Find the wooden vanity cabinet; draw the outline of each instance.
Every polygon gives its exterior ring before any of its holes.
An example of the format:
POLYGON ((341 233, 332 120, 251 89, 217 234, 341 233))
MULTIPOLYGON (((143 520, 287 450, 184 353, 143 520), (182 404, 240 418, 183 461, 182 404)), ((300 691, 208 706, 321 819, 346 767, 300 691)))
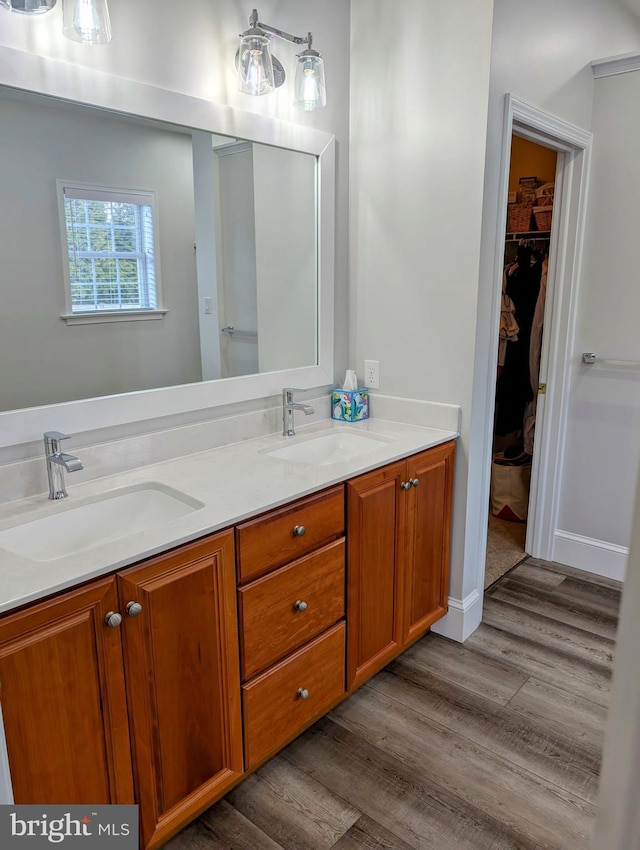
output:
POLYGON ((243 773, 242 732, 233 530, 188 545, 54 599, 0 619, 0 694, 15 803, 74 804, 139 803, 142 848, 156 848, 234 785, 243 773))
POLYGON ((0 698, 16 804, 139 803, 142 848, 157 848, 272 755, 424 633, 447 609, 454 446, 452 441, 335 486, 52 599, 0 617, 0 698))
POLYGON ((401 649, 403 638, 402 604, 404 600, 403 587, 406 564, 403 555, 407 523, 408 500, 400 485, 406 480, 406 461, 399 461, 346 482, 348 523, 347 544, 348 559, 347 608, 348 635, 347 656, 347 687, 351 689, 360 685, 395 656, 401 649))
POLYGON ((252 770, 276 752, 339 701, 345 692, 345 523, 344 488, 342 484, 321 493, 302 499, 243 524, 236 529, 238 560, 238 602, 240 621, 245 766, 252 770))
POLYGON ((156 848, 237 782, 243 771, 241 713, 233 531, 228 531, 187 546, 117 574, 123 622, 124 650, 133 759, 143 847, 156 848))
POLYGON ((449 442, 407 459, 407 481, 419 482, 408 491, 408 505, 406 530, 405 573, 402 637, 403 646, 413 642, 426 632, 431 625, 447 613, 448 603, 454 463, 455 443, 449 442))
POLYGON ((455 444, 450 442, 347 481, 348 605, 347 687, 351 689, 359 686, 423 633, 447 611, 454 450, 455 444))
POLYGON ((109 628, 105 621, 107 615, 118 610, 115 578, 111 577, 0 619, 0 703, 4 722, 15 804, 126 804, 134 801, 120 628, 109 628))

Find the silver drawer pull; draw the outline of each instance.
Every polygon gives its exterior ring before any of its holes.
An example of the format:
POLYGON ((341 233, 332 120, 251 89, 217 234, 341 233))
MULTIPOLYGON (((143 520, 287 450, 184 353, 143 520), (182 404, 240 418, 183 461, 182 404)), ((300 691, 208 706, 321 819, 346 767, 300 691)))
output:
POLYGON ((122 615, 117 612, 112 611, 107 613, 104 620, 106 625, 111 628, 116 628, 120 626, 122 622, 122 615))
POLYGON ((138 616, 142 611, 143 609, 141 604, 132 600, 131 602, 127 603, 126 607, 126 611, 129 616, 134 617, 138 616))
POLYGON ((302 525, 296 525, 293 529, 293 536, 296 537, 303 537, 306 533, 306 527, 302 525))
POLYGON ((401 482, 400 486, 402 490, 407 491, 412 487, 410 486, 412 486, 410 482, 401 482))
POLYGON ((297 600, 294 605, 294 608, 298 611, 303 612, 307 610, 308 606, 308 605, 305 601, 301 600, 297 600))
POLYGON ((414 487, 417 487, 419 484, 419 480, 418 478, 414 478, 410 480, 410 485, 414 487))
POLYGON ((299 688, 297 692, 297 696, 301 699, 306 700, 309 696, 309 692, 308 690, 303 688, 299 688))

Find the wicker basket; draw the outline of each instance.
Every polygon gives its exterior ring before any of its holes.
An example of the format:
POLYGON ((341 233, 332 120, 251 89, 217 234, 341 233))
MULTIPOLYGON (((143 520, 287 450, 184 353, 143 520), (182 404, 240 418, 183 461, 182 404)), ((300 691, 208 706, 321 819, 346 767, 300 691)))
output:
POLYGON ((535 219, 536 226, 539 231, 550 231, 552 222, 553 206, 543 206, 541 207, 535 207, 533 211, 535 219))
POLYGON ((524 203, 508 204, 507 227, 507 232, 528 232, 531 228, 531 220, 533 209, 532 205, 524 203))
POLYGON ((546 183, 536 191, 537 206, 541 207, 553 205, 554 197, 554 183, 546 183))

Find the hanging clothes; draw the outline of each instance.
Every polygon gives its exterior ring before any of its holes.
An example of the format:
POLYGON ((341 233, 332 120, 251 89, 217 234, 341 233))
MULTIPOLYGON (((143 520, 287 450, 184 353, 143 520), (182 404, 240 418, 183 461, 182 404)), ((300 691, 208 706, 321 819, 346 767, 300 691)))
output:
POLYGON ((544 259, 542 266, 540 288, 531 328, 530 341, 529 366, 531 386, 533 397, 525 412, 524 431, 524 450, 528 455, 533 455, 536 413, 539 383, 539 375, 544 318, 546 301, 548 266, 548 258, 544 259))
POLYGON ((507 277, 506 272, 503 275, 499 337, 498 366, 503 367, 505 362, 508 342, 515 342, 518 338, 519 327, 515 317, 515 306, 511 298, 506 293, 507 277))
POLYGON ((530 368, 530 351, 531 331, 540 288, 542 257, 525 243, 518 247, 516 261, 506 269, 505 276, 506 280, 505 293, 513 302, 515 309, 514 316, 519 328, 518 339, 510 342, 506 349, 505 361, 498 379, 497 390, 497 406, 495 430, 499 436, 522 430, 526 406, 532 399, 530 368))

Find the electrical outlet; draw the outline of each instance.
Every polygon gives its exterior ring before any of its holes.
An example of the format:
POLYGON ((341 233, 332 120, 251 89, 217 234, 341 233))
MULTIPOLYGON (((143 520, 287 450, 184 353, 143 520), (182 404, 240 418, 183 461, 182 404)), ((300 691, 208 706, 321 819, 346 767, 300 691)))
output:
POLYGON ((364 383, 365 387, 373 389, 380 389, 379 361, 371 360, 364 360, 364 383))

